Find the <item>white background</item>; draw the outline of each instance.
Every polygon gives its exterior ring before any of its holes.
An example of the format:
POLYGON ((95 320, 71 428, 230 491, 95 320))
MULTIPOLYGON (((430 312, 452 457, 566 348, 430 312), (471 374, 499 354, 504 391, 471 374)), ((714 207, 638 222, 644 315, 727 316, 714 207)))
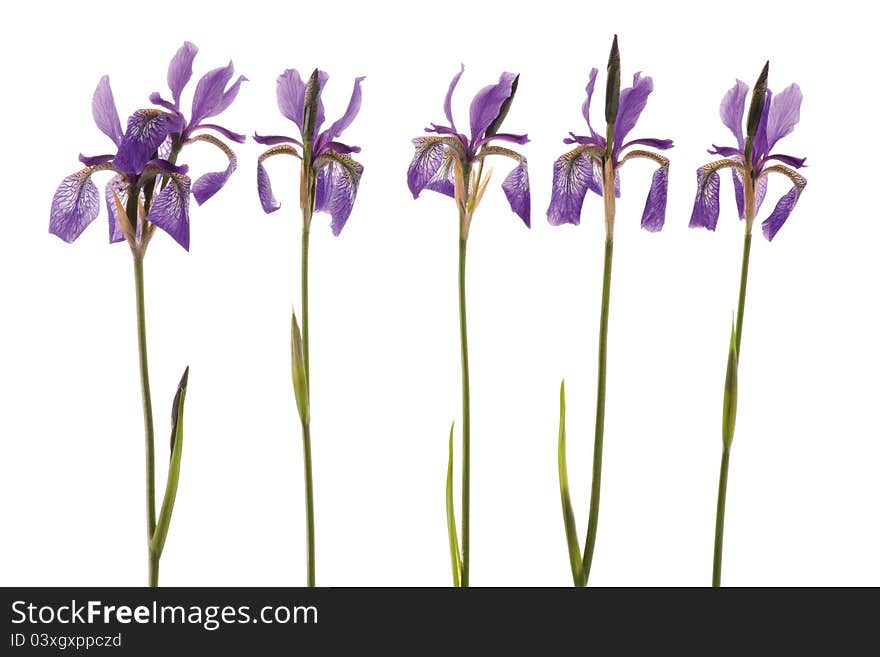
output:
MULTIPOLYGON (((200 46, 186 105, 199 75, 229 60, 251 80, 219 122, 239 132, 294 133, 275 103, 275 78, 286 67, 327 70, 327 120, 342 114, 355 75, 365 75, 362 112, 342 140, 362 146, 365 171, 355 209, 340 238, 333 238, 326 214, 315 217, 311 242, 312 402, 319 585, 448 585, 450 578, 443 495, 449 422, 461 417, 456 286, 457 216, 451 199, 428 192, 415 202, 405 186, 412 139, 431 121, 443 122, 443 95, 460 62, 466 65, 453 108, 464 126, 471 96, 505 70, 521 72, 519 91, 503 128, 528 133, 534 221, 531 232, 509 211, 499 185, 510 166, 502 160, 471 229, 468 278, 472 400, 472 585, 569 585, 570 581, 556 474, 558 386, 564 375, 568 392, 569 474, 583 542, 591 458, 603 229, 601 200, 589 195, 580 226, 549 227, 545 219, 552 165, 569 130, 585 132, 580 109, 590 66, 604 68, 613 33, 619 34, 625 85, 639 69, 654 77, 655 91, 633 135, 674 138, 666 229, 655 235, 639 230, 639 220, 653 169, 639 160, 624 168, 617 224, 610 329, 607 420, 601 514, 591 583, 598 585, 707 585, 710 580, 726 348, 738 284, 741 237, 729 176, 722 177, 722 211, 716 234, 688 229, 697 167, 708 160, 707 146, 733 139, 718 118, 718 102, 737 77, 751 84, 768 58, 772 90, 798 81, 804 94, 800 125, 779 149, 808 158, 808 188, 773 244, 755 236, 740 371, 739 414, 731 462, 723 583, 731 585, 879 585, 878 380, 878 219, 876 207, 876 37, 853 3, 838 2, 834 10, 747 1, 721 11, 698 2, 672 10, 668 3, 447 3, 404 7, 338 2, 175 5, 173 10, 126 12, 120 3, 17 5, 0 26, 4 85, 3 230, 0 242, 0 514, 0 583, 7 585, 138 585, 146 581, 142 427, 131 263, 126 245, 108 246, 105 211, 74 245, 47 234, 50 200, 60 179, 79 168, 75 155, 107 152, 109 143, 91 121, 90 97, 100 76, 108 73, 123 118, 165 87, 166 63, 185 38, 200 46)), ((236 146, 241 167, 219 196, 192 211, 192 249, 188 255, 160 231, 146 260, 148 329, 157 437, 158 488, 162 491, 171 399, 182 368, 191 365, 180 489, 162 564, 163 585, 302 585, 305 575, 301 442, 290 381, 289 312, 299 298, 299 219, 294 159, 268 162, 282 210, 264 216, 255 191, 255 165, 259 144, 236 146)), ((194 174, 223 167, 222 155, 200 145, 182 156, 194 174)), ((761 220, 788 186, 773 180, 761 220)), ((600 75, 594 121, 600 124, 605 80, 600 75)))

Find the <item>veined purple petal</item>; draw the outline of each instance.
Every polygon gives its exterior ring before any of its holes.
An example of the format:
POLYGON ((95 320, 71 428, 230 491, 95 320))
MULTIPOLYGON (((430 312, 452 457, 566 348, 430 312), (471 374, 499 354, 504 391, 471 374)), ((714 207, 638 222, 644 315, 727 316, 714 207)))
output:
POLYGON ((280 204, 276 199, 273 192, 270 179, 264 166, 260 160, 257 169, 257 182, 259 198, 264 212, 268 214, 274 212, 280 208, 280 204))
POLYGON ((228 108, 237 96, 241 83, 248 80, 243 76, 239 76, 235 82, 226 90, 226 86, 233 74, 234 70, 232 61, 225 67, 217 68, 205 74, 199 81, 193 96, 191 124, 194 128, 204 119, 218 115, 228 108))
POLYGON ((129 118, 126 132, 120 143, 119 150, 113 161, 113 166, 119 171, 130 174, 137 175, 141 173, 145 165, 149 161, 170 132, 179 125, 179 121, 170 115, 157 110, 138 110, 129 118))
POLYGON ((446 146, 439 138, 420 137, 412 140, 415 147, 415 155, 408 169, 407 176, 408 186, 414 198, 418 198, 419 194, 426 188, 443 164, 446 146))
POLYGON ((190 180, 187 176, 178 174, 168 174, 168 183, 160 193, 153 199, 147 219, 166 232, 188 252, 190 239, 189 210, 190 180))
MULTIPOLYGON (((306 84, 296 69, 287 69, 278 77, 276 91, 278 104, 282 115, 294 122, 299 128, 302 135, 306 84)), ((327 72, 319 71, 318 75, 319 87, 319 99, 315 127, 316 133, 324 121, 324 113, 323 102, 320 98, 320 93, 328 78, 327 72)))
POLYGON ((512 211, 518 215, 524 222, 527 227, 530 227, 530 188, 527 164, 526 160, 522 159, 517 167, 512 170, 505 179, 502 184, 502 188, 508 200, 512 211))
POLYGON ((121 125, 112 91, 109 82, 109 77, 105 75, 100 80, 93 95, 92 104, 92 111, 94 120, 98 128, 112 140, 118 148, 123 137, 121 125))
POLYGON ((718 154, 727 157, 742 159, 743 157, 743 152, 738 148, 722 146, 718 146, 712 143, 712 149, 708 149, 708 154, 718 154))
POLYGON ((775 153, 777 154, 772 154, 766 157, 765 160, 777 160, 794 168, 797 169, 804 167, 805 165, 806 158, 800 158, 788 155, 775 153))
POLYGON ((113 160, 115 156, 114 154, 107 154, 95 156, 86 156, 80 153, 78 158, 81 163, 87 166, 93 166, 109 162, 113 160))
POLYGON ((636 124, 638 119, 646 104, 648 96, 653 92, 653 83, 650 76, 642 77, 640 73, 635 73, 633 80, 633 86, 622 90, 620 94, 619 107, 614 129, 614 136, 616 151, 620 149, 616 147, 623 143, 626 136, 636 124))
POLYGON ((646 202, 641 221, 641 227, 650 232, 656 232, 662 229, 665 222, 665 216, 667 200, 668 176, 669 165, 668 162, 659 167, 653 175, 652 182, 646 202))
POLYGON ((451 168, 442 167, 432 179, 425 185, 424 189, 437 192, 451 198, 455 198, 455 186, 451 168))
POLYGON ((452 79, 448 88, 444 103, 444 112, 453 132, 457 132, 454 121, 451 108, 451 104, 453 93, 458 83, 460 78, 464 71, 464 66, 462 62, 460 70, 452 79))
POLYGON ((701 167, 697 172, 697 191, 689 227, 704 227, 711 231, 715 230, 720 212, 720 202, 719 198, 720 186, 720 177, 717 171, 709 167, 701 167))
POLYGON ((628 148, 635 145, 641 145, 646 146, 660 150, 666 150, 672 148, 674 145, 673 140, 669 139, 647 138, 642 138, 640 139, 636 139, 623 144, 621 150, 628 148))
MULTIPOLYGON (((117 175, 110 179, 105 187, 105 200, 108 214, 109 232, 109 243, 114 243, 125 241, 126 237, 119 223, 116 204, 113 193, 115 192, 123 208, 127 208, 129 186, 121 175, 117 175)), ((136 228, 140 229, 139 224, 136 228)))
POLYGON ((301 147, 304 145, 301 142, 293 138, 279 135, 269 135, 263 136, 256 133, 252 136, 255 142, 265 145, 275 145, 285 143, 291 143, 301 147))
POLYGON ((745 102, 749 89, 748 85, 737 79, 735 85, 726 93, 721 102, 720 107, 720 117, 725 126, 729 128, 736 138, 738 146, 741 152, 745 148, 745 144, 742 129, 745 102))
POLYGON ((771 214, 762 224, 762 231, 768 242, 772 240, 785 222, 794 208, 806 182, 805 180, 804 185, 800 186, 794 185, 779 201, 771 214))
POLYGON ((192 75, 192 64, 198 49, 195 45, 190 42, 184 42, 175 54, 170 63, 167 75, 167 80, 168 86, 172 93, 174 106, 179 108, 181 94, 192 75))
POLYGON ((590 116, 590 109, 592 97, 594 90, 598 69, 593 67, 590 72, 588 84, 586 86, 585 90, 587 95, 582 107, 582 112, 587 124, 593 138, 594 138, 598 135, 591 125, 590 116))
POLYGON ((67 243, 72 243, 99 214, 100 200, 98 189, 90 179, 92 174, 96 171, 106 167, 87 167, 65 178, 61 183, 55 193, 51 207, 49 232, 59 237, 67 243))
POLYGON ((246 139, 246 135, 238 133, 236 133, 216 124, 206 123, 201 123, 196 127, 199 129, 204 129, 216 131, 227 138, 237 143, 245 143, 246 139))
POLYGON ((552 225, 557 226, 565 223, 579 225, 582 206, 587 190, 593 186, 594 169, 591 157, 580 149, 576 149, 561 156, 554 164, 551 200, 547 212, 548 222, 552 225))
POLYGON ((350 126, 360 109, 362 100, 361 83, 366 77, 362 76, 355 79, 354 85, 351 97, 347 108, 343 115, 328 128, 321 136, 319 140, 320 147, 340 136, 346 128, 350 126))
POLYGON ((792 84, 773 98, 767 118, 767 153, 771 150, 779 140, 792 132, 800 117, 800 108, 802 100, 802 94, 798 84, 792 84))
POLYGON ((334 235, 338 236, 350 215, 357 193, 361 176, 363 172, 363 166, 344 155, 331 152, 324 156, 328 159, 327 164, 320 169, 316 183, 315 210, 329 213, 332 218, 331 227, 334 235))
POLYGON ((477 93, 470 106, 470 117, 471 137, 472 141, 482 138, 489 127, 499 115, 503 104, 513 94, 513 83, 516 78, 515 73, 503 72, 498 83, 486 86, 477 93))

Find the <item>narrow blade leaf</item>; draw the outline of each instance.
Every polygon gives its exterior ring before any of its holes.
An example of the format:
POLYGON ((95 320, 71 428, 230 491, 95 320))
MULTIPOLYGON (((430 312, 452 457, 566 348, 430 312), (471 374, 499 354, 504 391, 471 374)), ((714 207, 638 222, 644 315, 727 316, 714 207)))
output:
POLYGON ((454 421, 450 429, 449 440, 449 454, 447 471, 446 492, 446 505, 447 525, 452 569, 453 583, 455 587, 461 587, 461 582, 462 566, 457 535, 457 527, 455 517, 453 491, 453 443, 454 421))
POLYGON ((565 416, 566 409, 565 404, 565 390, 563 379, 560 389, 560 407, 558 449, 558 467, 563 517, 572 575, 575 586, 584 586, 583 575, 583 563, 577 534, 576 523, 570 498, 567 472, 565 416))
POLYGON ((724 449, 729 450, 732 443, 735 427, 737 406, 738 366, 738 360, 736 346, 735 323, 732 327, 729 349, 729 355, 726 374, 723 402, 722 437, 724 449))
POLYGON ((291 367, 292 379, 298 412, 302 423, 306 426, 310 421, 308 384, 305 369, 305 364, 301 334, 294 310, 291 317, 291 367))

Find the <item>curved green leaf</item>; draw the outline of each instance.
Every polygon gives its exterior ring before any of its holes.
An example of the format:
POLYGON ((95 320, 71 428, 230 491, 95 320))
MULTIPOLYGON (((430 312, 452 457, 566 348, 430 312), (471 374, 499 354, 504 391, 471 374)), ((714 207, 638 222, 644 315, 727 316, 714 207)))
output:
POLYGON ((583 563, 577 534, 576 523, 570 498, 567 472, 565 416, 566 409, 565 404, 564 378, 560 388, 560 409, 558 447, 558 466, 562 509, 572 575, 575 586, 584 586, 583 563))
POLYGON ((447 471, 446 492, 446 505, 447 525, 452 569, 453 583, 455 587, 460 587, 461 583, 462 565, 458 541, 454 508, 453 485, 453 443, 454 421, 450 429, 449 440, 449 454, 447 471))

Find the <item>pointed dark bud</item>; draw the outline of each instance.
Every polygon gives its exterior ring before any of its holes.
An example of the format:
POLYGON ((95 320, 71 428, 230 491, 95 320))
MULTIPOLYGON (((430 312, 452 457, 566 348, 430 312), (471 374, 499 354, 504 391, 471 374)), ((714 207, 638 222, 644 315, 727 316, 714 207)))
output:
POLYGON ((747 120, 747 137, 753 138, 756 134, 759 122, 763 111, 766 98, 768 76, 769 72, 769 60, 765 64, 757 80, 753 89, 750 107, 747 120))
POLYGON ((518 86, 519 75, 517 74, 512 83, 511 92, 507 99, 503 102, 497 116, 486 130, 486 136, 491 136, 497 134, 510 108, 518 86))
POLYGON ((304 144, 310 149, 315 130, 318 104, 320 99, 320 93, 319 72, 316 68, 308 79, 304 96, 303 121, 303 133, 304 144))
POLYGON ((610 126, 614 124, 617 118, 619 103, 621 73, 620 60, 620 55, 618 47, 617 35, 615 35, 609 57, 607 71, 607 82, 605 100, 605 113, 606 123, 610 126))

